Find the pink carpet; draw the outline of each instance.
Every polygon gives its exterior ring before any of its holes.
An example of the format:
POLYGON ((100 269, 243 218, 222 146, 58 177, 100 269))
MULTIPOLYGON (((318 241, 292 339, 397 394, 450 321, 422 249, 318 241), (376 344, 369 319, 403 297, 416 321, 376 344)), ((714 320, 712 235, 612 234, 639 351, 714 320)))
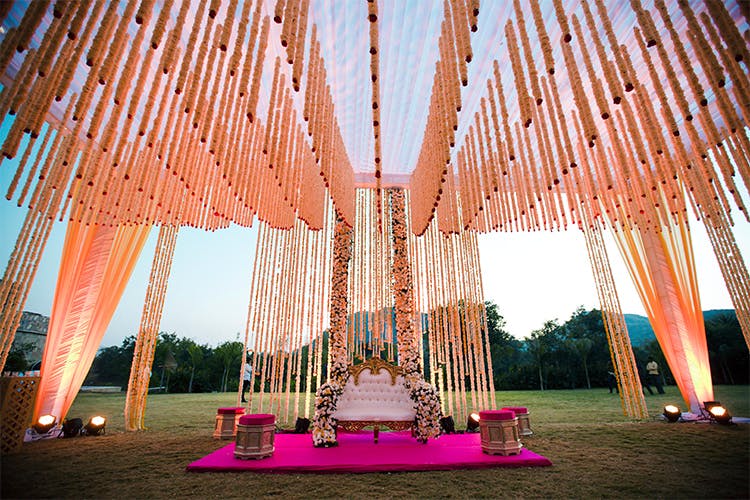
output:
POLYGON ((188 465, 186 470, 195 472, 248 471, 274 473, 298 473, 303 472, 326 473, 356 473, 398 471, 415 471, 544 466, 552 465, 549 459, 523 448, 518 456, 496 456, 485 454, 481 451, 479 434, 462 434, 444 435, 423 445, 418 443, 410 436, 410 432, 381 432, 378 445, 373 443, 372 432, 364 431, 357 433, 338 433, 339 446, 332 448, 313 448, 311 434, 276 434, 275 439, 275 452, 273 456, 258 460, 245 460, 233 458, 234 442, 188 465))

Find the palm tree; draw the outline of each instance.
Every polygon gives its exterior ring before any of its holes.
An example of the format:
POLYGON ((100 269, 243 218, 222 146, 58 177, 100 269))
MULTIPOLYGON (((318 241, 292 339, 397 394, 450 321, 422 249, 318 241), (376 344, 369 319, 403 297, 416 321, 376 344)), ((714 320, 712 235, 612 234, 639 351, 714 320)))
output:
POLYGON ((540 385, 540 390, 545 390, 544 383, 543 365, 548 353, 550 350, 550 344, 555 342, 554 338, 556 333, 561 327, 556 320, 547 320, 541 329, 532 331, 530 336, 527 340, 529 350, 534 357, 537 363, 538 373, 540 385))
POLYGON ((543 359, 547 350, 543 341, 544 330, 533 330, 527 341, 530 351, 537 363, 539 382, 541 391, 544 391, 544 382, 542 364, 543 366, 543 359))
POLYGON ((164 356, 163 362, 160 366, 162 370, 160 385, 163 389, 165 393, 170 392, 168 391, 170 375, 177 368, 178 364, 171 350, 167 350, 164 356), (166 383, 164 379, 166 373, 166 383))
POLYGON ((203 358, 203 352, 202 348, 198 345, 194 343, 190 343, 187 348, 187 352, 189 356, 191 364, 191 372, 188 389, 188 393, 192 393, 192 389, 194 378, 195 371, 197 366, 203 358))
POLYGON ((226 392, 228 383, 229 374, 232 367, 235 363, 241 359, 243 347, 242 343, 234 341, 228 341, 216 347, 214 353, 220 361, 223 368, 223 372, 221 380, 221 392, 226 392))
POLYGON ((572 346, 581 358, 583 362, 584 369, 587 388, 591 390, 591 385, 589 375, 587 363, 589 354, 591 350, 593 345, 593 341, 588 338, 582 337, 584 338, 571 339, 572 346))

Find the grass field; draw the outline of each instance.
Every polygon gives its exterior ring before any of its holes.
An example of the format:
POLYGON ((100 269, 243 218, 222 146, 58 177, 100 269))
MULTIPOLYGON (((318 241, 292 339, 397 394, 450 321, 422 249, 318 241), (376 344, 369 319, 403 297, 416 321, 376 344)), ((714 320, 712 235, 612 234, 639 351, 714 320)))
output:
MULTIPOLYGON (((551 459, 553 467, 441 472, 354 474, 310 474, 186 473, 185 465, 227 444, 212 438, 216 407, 234 405, 234 394, 150 395, 147 416, 148 431, 126 434, 123 423, 124 395, 80 394, 68 416, 85 419, 98 412, 109 416, 106 436, 43 440, 25 444, 20 454, 2 456, 0 498, 159 498, 174 497, 229 498, 276 496, 288 498, 433 498, 437 497, 652 498, 750 498, 750 424, 724 426, 702 423, 667 424, 656 417, 644 422, 633 422, 622 415, 619 399, 604 389, 564 391, 518 391, 497 393, 497 405, 522 405, 530 408, 534 435, 523 440, 526 447, 551 459)), ((715 395, 735 415, 750 416, 750 388, 746 386, 718 386, 715 395)), ((666 396, 646 396, 651 415, 658 415, 666 402, 681 403, 676 387, 668 387, 666 396)))

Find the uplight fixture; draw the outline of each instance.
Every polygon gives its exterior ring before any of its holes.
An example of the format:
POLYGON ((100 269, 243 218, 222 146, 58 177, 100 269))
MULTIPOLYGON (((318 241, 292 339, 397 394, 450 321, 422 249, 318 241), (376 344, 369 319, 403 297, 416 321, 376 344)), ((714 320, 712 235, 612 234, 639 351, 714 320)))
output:
POLYGON ((440 424, 441 432, 444 434, 451 434, 455 433, 455 423, 453 417, 450 415, 441 417, 439 422, 440 424))
POLYGON ((49 415, 43 415, 39 417, 32 427, 39 434, 45 434, 49 432, 55 425, 56 421, 56 417, 48 414, 49 415))
POLYGON ((710 417, 712 419, 721 424, 727 424, 731 423, 732 417, 728 410, 717 401, 713 401, 711 402, 704 402, 704 406, 710 417))
POLYGON ((64 419, 62 424, 63 436, 65 438, 77 437, 81 434, 83 427, 83 423, 81 418, 72 418, 68 419, 64 419))
POLYGON ((480 417, 478 413, 471 413, 468 418, 467 423, 467 427, 466 432, 478 432, 479 427, 480 417))
POLYGON ((296 420, 294 433, 299 434, 306 434, 309 430, 310 424, 310 420, 307 418, 298 417, 296 420))
POLYGON ((717 406, 721 406, 721 403, 718 401, 705 401, 703 402, 704 408, 705 410, 710 413, 711 408, 717 406))
POLYGON ((106 422, 106 418, 98 415, 91 418, 84 428, 86 435, 95 436, 105 433, 106 422))
POLYGON ((667 421, 672 423, 676 422, 680 419, 681 415, 680 409, 676 406, 671 404, 666 404, 663 409, 663 414, 667 421))

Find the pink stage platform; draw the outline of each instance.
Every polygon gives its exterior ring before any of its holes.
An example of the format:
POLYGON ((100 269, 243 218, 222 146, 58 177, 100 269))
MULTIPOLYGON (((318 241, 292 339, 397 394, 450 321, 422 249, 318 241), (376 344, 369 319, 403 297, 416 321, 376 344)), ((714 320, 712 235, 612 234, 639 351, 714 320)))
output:
POLYGON ((374 444, 372 432, 362 431, 355 433, 338 433, 339 446, 332 448, 313 448, 311 434, 276 434, 275 439, 275 452, 273 456, 258 460, 245 460, 233 458, 234 444, 228 445, 188 465, 187 470, 192 472, 245 471, 272 473, 365 473, 369 472, 446 470, 509 467, 531 467, 552 465, 549 459, 523 448, 521 454, 513 456, 495 456, 484 454, 481 450, 479 434, 459 434, 445 435, 424 445, 417 443, 408 432, 380 432, 379 444, 374 444))

